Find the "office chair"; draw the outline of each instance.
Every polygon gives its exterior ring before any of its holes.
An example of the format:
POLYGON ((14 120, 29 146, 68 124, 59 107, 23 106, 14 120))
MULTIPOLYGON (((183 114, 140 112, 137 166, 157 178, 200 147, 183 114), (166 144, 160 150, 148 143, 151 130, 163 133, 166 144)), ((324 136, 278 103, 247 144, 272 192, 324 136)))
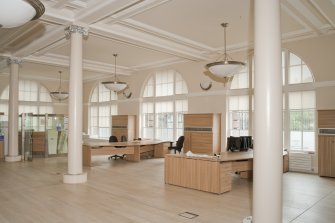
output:
MULTIPOLYGON (((116 155, 113 155, 109 157, 108 156, 108 160, 110 160, 114 158, 117 159, 117 158, 121 158, 123 159, 125 155, 123 154, 124 155, 120 155, 114 154, 116 155)), ((118 140, 116 136, 112 135, 111 137, 110 135, 109 142, 118 142, 118 140)), ((125 146, 115 146, 115 148, 122 148, 125 146)), ((121 138, 122 140, 122 137, 121 138)))
POLYGON ((177 150, 179 153, 180 153, 183 147, 184 140, 184 136, 180 136, 176 142, 176 145, 174 146, 172 146, 172 142, 170 142, 170 146, 167 148, 170 150, 174 150, 175 155, 177 150))

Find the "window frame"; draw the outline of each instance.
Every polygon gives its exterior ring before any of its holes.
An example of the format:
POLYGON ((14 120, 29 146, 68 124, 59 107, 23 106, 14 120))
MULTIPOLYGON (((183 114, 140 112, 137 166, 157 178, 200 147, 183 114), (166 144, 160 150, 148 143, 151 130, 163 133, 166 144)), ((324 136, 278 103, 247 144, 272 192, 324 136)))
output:
POLYGON ((99 81, 92 90, 89 98, 88 115, 88 132, 91 138, 106 139, 110 137, 112 130, 112 121, 111 117, 118 114, 118 97, 116 93, 105 88, 99 81), (92 115, 92 109, 96 109, 96 113, 94 117, 92 115), (95 121, 96 125, 92 125, 93 119, 97 119, 95 121), (102 111, 107 109, 107 113, 102 111))
MULTIPOLYGON (((282 59, 285 59, 282 62, 283 85, 283 148, 292 151, 312 152, 309 150, 304 150, 302 147, 299 151, 291 147, 290 128, 290 120, 289 97, 289 92, 295 92, 314 91, 314 101, 315 99, 315 88, 314 84, 315 80, 313 73, 310 69, 307 63, 299 56, 293 53, 286 49, 282 49, 282 59), (290 57, 292 54, 297 57, 301 60, 299 65, 302 69, 307 66, 311 81, 307 82, 303 81, 303 73, 301 73, 301 83, 295 83, 289 84, 290 76, 289 78, 290 61, 290 57)), ((229 96, 238 96, 249 95, 249 135, 253 135, 253 130, 254 128, 253 123, 254 113, 253 109, 254 81, 254 63, 253 54, 249 58, 247 63, 248 69, 247 71, 249 76, 249 88, 229 89, 228 93, 227 108, 227 123, 226 132, 229 137, 229 127, 232 121, 229 114, 230 110, 229 105, 229 96)), ((314 148, 312 151, 316 151, 316 144, 315 140, 316 132, 316 105, 312 110, 314 111, 314 148)), ((302 140, 303 143, 303 137, 302 140)))
MULTIPOLYGON (((142 102, 140 105, 140 133, 141 137, 149 137, 167 140, 175 141, 183 132, 183 124, 181 128, 180 123, 175 121, 180 121, 180 114, 188 112, 188 102, 187 97, 188 89, 186 83, 181 74, 174 70, 168 69, 169 70, 158 71, 154 72, 147 80, 143 85, 142 98, 142 102), (172 103, 172 112, 168 112, 172 121, 172 126, 167 137, 158 136, 159 130, 160 129, 157 122, 157 115, 163 113, 157 113, 156 109, 157 103, 172 103), (159 94, 159 96, 155 95, 158 91, 157 87, 161 86, 165 86, 163 82, 160 82, 158 85, 156 80, 157 74, 160 75, 168 74, 169 75, 173 74, 173 82, 170 81, 166 84, 173 87, 171 95, 170 93, 163 95, 159 94), (146 116, 149 116, 150 114, 153 116, 152 127, 148 128, 147 124, 146 116), (152 113, 150 112, 144 113, 146 108, 144 108, 147 104, 151 104, 152 108, 152 113), (177 105, 181 100, 182 104, 182 108, 178 110, 177 105), (148 135, 148 130, 152 128, 151 133, 153 135, 148 135), (150 94, 149 89, 151 92, 150 94)), ((167 89, 167 92, 171 92, 171 90, 167 89)))

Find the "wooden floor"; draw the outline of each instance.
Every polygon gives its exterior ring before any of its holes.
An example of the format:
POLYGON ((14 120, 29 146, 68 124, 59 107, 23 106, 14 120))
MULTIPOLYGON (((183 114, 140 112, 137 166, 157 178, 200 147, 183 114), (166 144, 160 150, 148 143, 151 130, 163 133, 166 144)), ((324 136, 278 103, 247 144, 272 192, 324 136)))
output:
MULTIPOLYGON (((251 205, 252 183, 234 176, 232 191, 222 195, 218 195, 164 184, 164 159, 147 159, 137 163, 118 160, 109 161, 106 157, 95 157, 93 161, 95 166, 84 170, 88 172, 88 183, 72 185, 62 183, 62 175, 67 169, 67 161, 65 156, 60 158, 35 159, 31 162, 20 162, 16 163, 0 162, 0 223, 22 223, 33 222, 62 223, 67 222, 94 223, 113 222, 118 223, 129 222, 144 223, 148 222, 157 223, 193 222, 212 223, 220 222, 229 223, 241 223, 244 217, 251 215, 251 205), (193 213, 199 216, 191 219, 179 215, 185 212, 193 213)), ((315 175, 292 173, 285 173, 284 178, 284 191, 283 222, 306 223, 335 223, 335 179, 321 178, 315 175)))

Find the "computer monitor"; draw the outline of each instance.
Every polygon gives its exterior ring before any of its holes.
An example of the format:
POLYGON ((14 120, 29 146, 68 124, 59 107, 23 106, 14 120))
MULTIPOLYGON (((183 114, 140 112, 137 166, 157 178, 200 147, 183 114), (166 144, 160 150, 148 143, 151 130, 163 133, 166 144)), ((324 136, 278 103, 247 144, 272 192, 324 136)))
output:
POLYGON ((227 150, 230 151, 246 151, 251 148, 253 148, 252 137, 253 136, 243 136, 237 137, 231 136, 227 138, 227 150))

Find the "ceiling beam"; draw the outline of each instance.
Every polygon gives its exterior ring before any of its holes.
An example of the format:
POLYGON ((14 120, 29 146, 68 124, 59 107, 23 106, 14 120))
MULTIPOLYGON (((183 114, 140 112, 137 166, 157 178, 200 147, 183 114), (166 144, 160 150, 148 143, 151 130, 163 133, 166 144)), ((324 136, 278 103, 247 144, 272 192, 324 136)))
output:
MULTIPOLYGON (((319 5, 317 2, 318 1, 312 0, 310 0, 310 2, 319 12, 324 18, 331 26, 334 30, 335 26, 335 23, 327 14, 319 5)), ((335 2, 335 0, 334 0, 334 4, 335 2)))
POLYGON ((65 39, 64 28, 63 26, 62 26, 54 28, 52 31, 45 32, 47 33, 44 35, 36 41, 34 41, 30 44, 14 53, 15 56, 24 57, 31 55, 35 53, 38 53, 39 50, 43 50, 44 48, 49 47, 55 43, 59 42, 63 39, 65 39))

